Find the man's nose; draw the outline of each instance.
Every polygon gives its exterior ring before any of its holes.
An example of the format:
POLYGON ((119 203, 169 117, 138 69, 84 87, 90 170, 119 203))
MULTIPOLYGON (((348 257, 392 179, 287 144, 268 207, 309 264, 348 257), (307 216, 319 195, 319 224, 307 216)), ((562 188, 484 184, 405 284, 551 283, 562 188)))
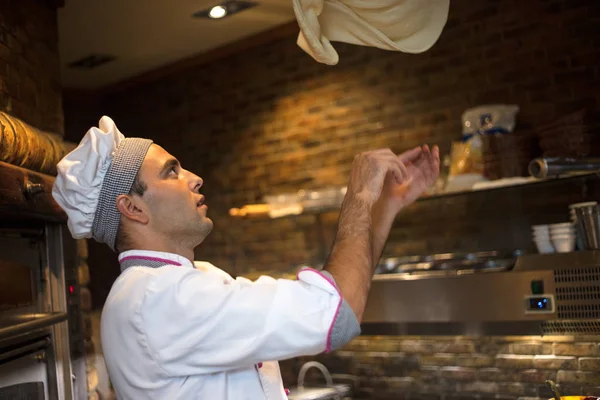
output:
POLYGON ((199 176, 190 173, 191 177, 190 178, 190 187, 193 192, 198 193, 200 192, 200 188, 201 188, 203 184, 203 180, 199 176))

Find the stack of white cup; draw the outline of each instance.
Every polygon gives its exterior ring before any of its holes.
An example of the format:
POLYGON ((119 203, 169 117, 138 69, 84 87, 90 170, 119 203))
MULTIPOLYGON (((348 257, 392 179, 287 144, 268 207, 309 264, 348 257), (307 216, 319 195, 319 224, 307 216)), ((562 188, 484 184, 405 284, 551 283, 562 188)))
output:
POLYGON ((550 239, 549 225, 536 225, 532 227, 532 233, 533 239, 540 254, 554 253, 555 251, 554 247, 550 239))
POLYGON ((575 249, 576 239, 576 233, 574 224, 570 222, 563 223, 553 224, 549 225, 549 229, 550 239, 553 246, 556 251, 560 253, 564 253, 571 252, 575 249))
POLYGON ((573 223, 568 222, 566 223, 561 223, 545 225, 537 225, 532 227, 532 236, 539 253, 544 254, 557 252, 562 253, 572 252, 575 248, 576 236, 575 228, 573 223))

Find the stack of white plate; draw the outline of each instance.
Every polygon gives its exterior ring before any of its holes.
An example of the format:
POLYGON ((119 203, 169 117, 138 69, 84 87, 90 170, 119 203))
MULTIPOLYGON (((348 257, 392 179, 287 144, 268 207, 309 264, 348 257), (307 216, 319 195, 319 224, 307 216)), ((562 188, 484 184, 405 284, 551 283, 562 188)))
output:
POLYGON ((576 239, 576 233, 574 224, 570 222, 563 223, 553 224, 549 225, 549 232, 550 240, 555 250, 560 253, 564 253, 571 252, 575 249, 576 239))
POLYGON ((537 248, 539 253, 543 254, 554 253, 555 250, 550 238, 549 225, 536 225, 532 227, 532 236, 537 248))

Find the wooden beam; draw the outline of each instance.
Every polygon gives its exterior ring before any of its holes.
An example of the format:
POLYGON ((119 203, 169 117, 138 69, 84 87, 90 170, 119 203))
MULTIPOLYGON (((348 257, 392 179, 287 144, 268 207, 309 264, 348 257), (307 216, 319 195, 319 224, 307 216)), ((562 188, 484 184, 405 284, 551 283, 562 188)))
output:
POLYGON ((67 218, 66 214, 54 200, 51 194, 55 178, 49 175, 42 174, 2 162, 0 162, 0 219, 28 219, 32 218, 58 222, 66 222, 67 218))
MULTIPOLYGON (((273 42, 277 40, 293 36, 299 34, 299 30, 296 20, 292 22, 284 24, 267 31, 259 33, 249 37, 206 52, 176 62, 124 80, 97 90, 73 90, 72 92, 77 93, 81 95, 85 93, 89 95, 103 95, 112 94, 177 73, 187 70, 193 67, 205 64, 231 56, 236 53, 273 42)), ((65 90, 71 92, 71 90, 67 89, 65 90)))

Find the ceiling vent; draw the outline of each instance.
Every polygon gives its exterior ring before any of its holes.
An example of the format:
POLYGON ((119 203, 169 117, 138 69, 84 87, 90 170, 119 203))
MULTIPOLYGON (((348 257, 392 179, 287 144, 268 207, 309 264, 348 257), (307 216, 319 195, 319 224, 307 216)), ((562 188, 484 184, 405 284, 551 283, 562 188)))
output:
POLYGON ((100 66, 115 60, 117 58, 111 55, 101 54, 92 54, 90 55, 75 61, 68 64, 69 68, 76 69, 87 70, 91 70, 99 67, 100 66))

